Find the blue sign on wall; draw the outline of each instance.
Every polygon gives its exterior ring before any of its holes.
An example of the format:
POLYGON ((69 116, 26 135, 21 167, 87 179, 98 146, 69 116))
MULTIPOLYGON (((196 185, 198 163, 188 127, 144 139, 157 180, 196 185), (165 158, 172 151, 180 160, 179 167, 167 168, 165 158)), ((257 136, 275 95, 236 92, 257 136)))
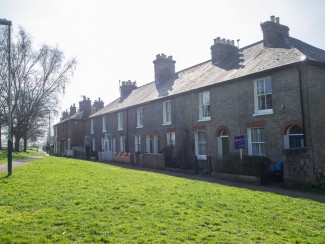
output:
POLYGON ((245 135, 241 135, 239 136, 234 136, 234 145, 235 149, 241 149, 246 147, 245 135))

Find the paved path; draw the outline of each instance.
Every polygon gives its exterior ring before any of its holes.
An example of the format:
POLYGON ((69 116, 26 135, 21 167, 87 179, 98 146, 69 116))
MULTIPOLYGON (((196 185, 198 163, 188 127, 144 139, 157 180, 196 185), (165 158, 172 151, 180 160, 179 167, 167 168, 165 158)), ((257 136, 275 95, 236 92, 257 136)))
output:
MULTIPOLYGON (((37 159, 44 157, 45 156, 39 156, 31 158, 30 158, 18 160, 13 161, 12 163, 12 167, 13 169, 15 168, 26 164, 37 159)), ((0 173, 7 172, 8 172, 8 164, 6 163, 1 165, 0 166, 0 173)))

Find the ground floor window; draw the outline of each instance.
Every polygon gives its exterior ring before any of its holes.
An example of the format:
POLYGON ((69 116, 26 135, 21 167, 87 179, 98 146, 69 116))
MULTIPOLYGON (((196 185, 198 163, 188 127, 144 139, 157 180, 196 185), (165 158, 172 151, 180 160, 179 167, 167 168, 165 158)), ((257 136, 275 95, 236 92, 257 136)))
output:
POLYGON ((146 137, 146 152, 148 153, 152 153, 153 151, 153 144, 151 136, 148 134, 146 137))
POLYGON ((196 131, 195 134, 195 154, 198 159, 205 160, 207 159, 206 150, 206 132, 204 131, 196 131))
POLYGON ((285 135, 284 136, 284 141, 285 147, 286 149, 303 148, 304 146, 304 135, 302 130, 299 126, 295 125, 293 125, 289 127, 288 128, 285 135))
POLYGON ((229 136, 227 131, 225 130, 221 130, 217 138, 218 152, 218 157, 220 158, 224 158, 228 157, 230 153, 229 148, 229 136))
POLYGON ((135 152, 140 152, 141 150, 141 136, 139 135, 135 135, 135 152))
POLYGON ((248 149, 249 155, 264 156, 266 155, 265 144, 264 132, 264 128, 248 128, 248 149))
POLYGON ((96 143, 94 137, 92 140, 92 151, 96 151, 96 143))
POLYGON ((167 132, 167 146, 175 146, 176 141, 175 138, 175 132, 167 132))
POLYGON ((153 139, 153 153, 158 153, 159 151, 159 135, 156 133, 155 132, 153 139))
POLYGON ((120 136, 120 152, 125 152, 126 148, 125 150, 125 136, 123 135, 124 136, 120 136))

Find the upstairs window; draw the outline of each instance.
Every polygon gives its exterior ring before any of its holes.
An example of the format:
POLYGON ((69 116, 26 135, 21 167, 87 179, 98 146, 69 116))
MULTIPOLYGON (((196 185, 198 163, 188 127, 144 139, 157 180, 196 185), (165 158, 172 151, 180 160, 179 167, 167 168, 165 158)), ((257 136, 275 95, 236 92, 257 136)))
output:
POLYGON ((164 101, 163 104, 163 125, 170 125, 171 123, 171 102, 169 99, 168 101, 164 101))
POLYGON ((142 128, 143 126, 143 108, 141 107, 137 109, 137 128, 142 128))
POLYGON ((210 92, 208 91, 203 92, 199 93, 199 121, 204 121, 209 120, 211 119, 210 114, 210 92))
POLYGON ((272 100, 272 82, 271 77, 261 79, 257 80, 254 81, 254 115, 272 114, 273 113, 272 100))
POLYGON ((285 148, 288 149, 303 148, 304 146, 304 135, 302 130, 299 126, 295 125, 293 125, 288 128, 286 133, 284 136, 285 148))
POLYGON ((118 130, 123 130, 123 112, 118 112, 118 130))

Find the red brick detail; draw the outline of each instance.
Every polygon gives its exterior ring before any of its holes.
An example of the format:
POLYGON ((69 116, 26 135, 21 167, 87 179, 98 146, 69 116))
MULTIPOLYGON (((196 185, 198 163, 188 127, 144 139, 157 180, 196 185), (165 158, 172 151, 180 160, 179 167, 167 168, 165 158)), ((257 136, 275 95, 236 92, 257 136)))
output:
POLYGON ((194 126, 194 130, 206 130, 206 127, 208 127, 204 124, 199 124, 194 126))
POLYGON ((160 138, 160 133, 158 131, 154 131, 153 135, 158 135, 158 138, 160 138))
POLYGON ((282 126, 280 130, 280 134, 283 135, 285 135, 287 131, 287 130, 290 126, 295 125, 300 126, 298 127, 302 128, 302 123, 300 121, 296 120, 290 120, 286 122, 282 125, 282 126))
POLYGON ((229 137, 231 137, 231 133, 229 128, 226 126, 224 125, 220 125, 222 126, 219 126, 216 130, 215 136, 217 137, 220 136, 220 132, 223 130, 227 131, 229 137))
POLYGON ((166 132, 176 132, 176 129, 174 128, 166 128, 166 132))
POLYGON ((260 127, 265 127, 265 123, 266 125, 265 121, 248 121, 247 123, 246 121, 246 126, 247 128, 260 127))

